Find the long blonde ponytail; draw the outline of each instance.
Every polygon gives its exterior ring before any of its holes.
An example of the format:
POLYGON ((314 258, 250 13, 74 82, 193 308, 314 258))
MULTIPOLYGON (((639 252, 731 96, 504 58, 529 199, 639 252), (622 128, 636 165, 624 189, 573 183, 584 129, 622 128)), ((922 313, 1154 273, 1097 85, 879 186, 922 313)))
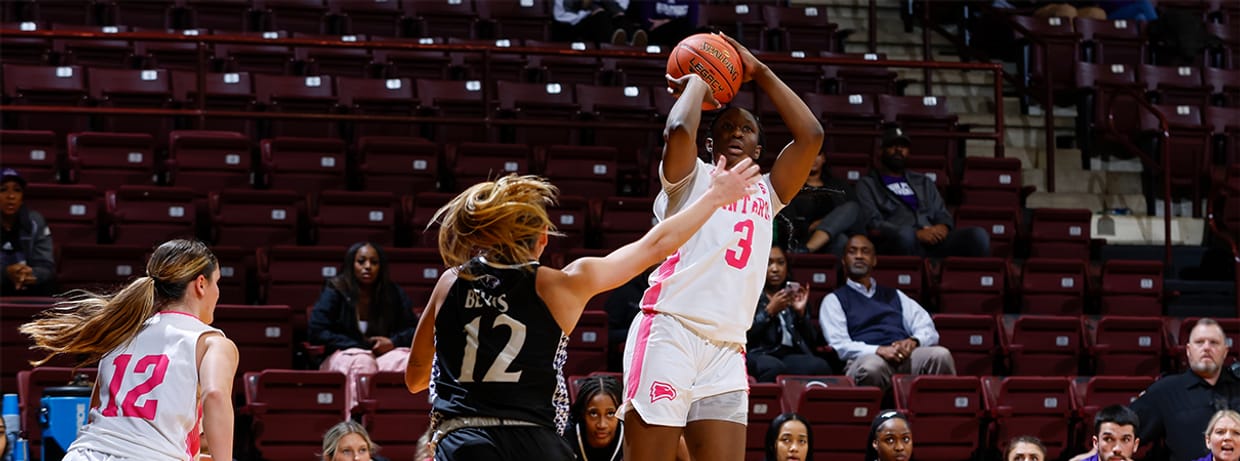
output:
POLYGON ((216 258, 202 242, 187 240, 171 240, 156 248, 147 264, 147 275, 133 281, 119 291, 109 294, 100 294, 82 290, 73 290, 66 298, 44 312, 35 320, 20 327, 20 331, 34 340, 34 348, 47 351, 48 355, 31 363, 37 367, 58 355, 82 355, 81 366, 94 362, 105 354, 127 342, 135 336, 147 319, 168 303, 182 299, 188 284, 200 275, 211 277, 218 266, 216 258))

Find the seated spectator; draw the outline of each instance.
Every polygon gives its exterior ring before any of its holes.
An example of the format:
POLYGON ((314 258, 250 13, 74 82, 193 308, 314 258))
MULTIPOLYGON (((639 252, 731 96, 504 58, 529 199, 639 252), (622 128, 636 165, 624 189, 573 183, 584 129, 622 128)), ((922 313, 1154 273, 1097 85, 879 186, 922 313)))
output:
POLYGON ((1206 444, 1210 451, 1205 457, 1200 458, 1194 461, 1234 461, 1240 457, 1240 452, 1237 448, 1240 443, 1240 414, 1233 410, 1225 409, 1217 411, 1209 422, 1205 436, 1206 444))
POLYGON ((366 430, 361 424, 353 421, 343 421, 330 428, 325 434, 323 439, 321 457, 322 461, 387 461, 387 459, 374 453, 380 448, 373 443, 366 430))
POLYGON ((833 373, 827 361, 812 354, 816 347, 818 334, 806 317, 809 292, 808 285, 789 280, 787 262, 783 248, 777 244, 772 247, 769 255, 766 284, 757 304, 753 323, 748 332, 747 361, 748 372, 760 382, 773 382, 779 374, 828 374, 833 373))
POLYGON ((884 130, 880 160, 871 171, 857 181, 857 194, 861 207, 862 219, 882 254, 929 256, 936 258, 951 256, 985 257, 990 255, 989 236, 983 229, 973 227, 953 229, 954 221, 932 180, 923 174, 906 170, 906 161, 910 153, 911 141, 898 126, 884 130))
POLYGON ((877 386, 885 390, 890 388, 892 374, 935 375, 955 375, 956 371, 953 359, 948 349, 937 345, 939 336, 930 316, 921 305, 897 289, 878 285, 870 274, 878 262, 872 243, 865 235, 857 235, 850 238, 844 258, 844 265, 848 278, 846 284, 825 297, 822 302, 819 320, 828 343, 847 364, 845 373, 861 385, 877 386))
POLYGON ((638 26, 648 33, 648 41, 652 44, 664 47, 672 47, 696 31, 699 5, 699 0, 638 0, 630 10, 635 10, 638 26))
POLYGON ((873 420, 867 446, 866 461, 906 461, 912 458, 914 444, 910 426, 906 417, 898 411, 892 410, 887 410, 882 412, 873 420))
POLYGON ((616 417, 616 411, 623 401, 620 381, 610 376, 591 376, 578 381, 578 390, 570 410, 570 425, 565 431, 564 436, 573 451, 576 460, 592 460, 619 461, 623 459, 623 422, 616 417))
MULTIPOLYGON (((563 435, 573 451, 575 460, 582 461, 596 460, 613 461, 623 461, 624 424, 616 415, 617 409, 623 400, 620 381, 610 376, 589 376, 578 381, 578 391, 570 408, 570 423, 563 435)), ((689 456, 687 447, 682 437, 676 453, 676 460, 688 460, 689 456)))
POLYGON ((1022 435, 1012 439, 1009 443, 1003 457, 1003 461, 1046 461, 1046 450, 1044 445, 1037 437, 1026 435, 1022 435))
POLYGON ((0 172, 0 245, 0 265, 5 269, 0 281, 0 296, 49 296, 53 294, 54 277, 56 270, 53 254, 53 242, 50 230, 41 214, 24 206, 24 190, 27 183, 15 169, 3 168, 0 172))
POLYGON ((1114 460, 1128 461, 1133 459, 1139 445, 1139 420, 1137 414, 1125 406, 1119 405, 1112 405, 1101 409, 1094 419, 1093 449, 1088 453, 1077 456, 1072 460, 1087 461, 1114 460))
POLYGON ((792 222, 792 231, 788 246, 792 252, 806 251, 812 253, 826 252, 841 256, 849 235, 859 232, 858 219, 860 208, 853 186, 846 181, 833 177, 826 165, 824 152, 820 152, 815 160, 805 183, 801 190, 780 213, 792 222))
POLYGON ((617 45, 630 44, 645 47, 649 38, 644 30, 634 30, 631 43, 626 30, 633 28, 626 18, 630 0, 555 0, 553 4, 553 17, 562 29, 568 29, 569 39, 597 43, 611 43, 617 45))
POLYGON ((1174 461, 1190 461, 1205 455, 1209 450, 1200 442, 1210 419, 1220 408, 1240 409, 1240 379, 1224 366, 1228 351, 1227 338, 1220 324, 1211 318, 1202 318, 1193 326, 1185 346, 1189 370, 1164 376, 1155 382, 1129 406, 1138 416, 1141 423, 1137 437, 1156 447, 1147 454, 1147 459, 1168 459, 1174 461), (1166 453, 1154 444, 1157 440, 1165 438, 1166 453))
POLYGON ((809 421, 799 414, 793 413, 783 413, 775 418, 769 426, 765 441, 765 461, 787 461, 791 460, 812 461, 813 449, 813 435, 809 421))
POLYGON ((347 375, 347 397, 351 407, 357 403, 356 375, 386 371, 403 372, 406 367, 412 338, 417 321, 411 301, 400 287, 390 281, 386 258, 380 246, 367 242, 360 242, 351 246, 346 253, 345 262, 340 274, 328 280, 310 315, 309 324, 309 340, 312 344, 324 346, 327 357, 319 369, 326 371, 337 371, 347 375))

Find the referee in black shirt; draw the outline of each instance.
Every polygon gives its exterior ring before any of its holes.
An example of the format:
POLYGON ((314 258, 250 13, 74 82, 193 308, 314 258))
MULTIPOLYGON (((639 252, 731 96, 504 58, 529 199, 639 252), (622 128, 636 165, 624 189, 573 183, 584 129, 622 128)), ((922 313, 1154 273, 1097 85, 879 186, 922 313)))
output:
POLYGON ((1167 453, 1150 453, 1146 459, 1168 459, 1172 461, 1191 461, 1206 455, 1209 451, 1203 442, 1204 433, 1209 420, 1216 411, 1227 408, 1240 410, 1240 381, 1233 372, 1223 365, 1229 348, 1222 328, 1214 319, 1202 318, 1192 329, 1186 347, 1190 370, 1182 373, 1165 376, 1154 383, 1129 406, 1138 414, 1141 421, 1139 439, 1151 442, 1165 436, 1167 453))

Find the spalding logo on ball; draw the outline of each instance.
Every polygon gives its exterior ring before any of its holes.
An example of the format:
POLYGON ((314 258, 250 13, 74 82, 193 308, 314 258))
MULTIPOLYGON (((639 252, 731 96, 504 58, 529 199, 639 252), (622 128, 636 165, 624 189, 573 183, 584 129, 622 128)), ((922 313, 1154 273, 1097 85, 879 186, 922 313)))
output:
MULTIPOLYGON (((681 41, 671 51, 667 64, 667 73, 674 78, 679 78, 691 72, 699 75, 709 86, 716 100, 722 104, 732 101, 742 82, 743 68, 739 54, 730 43, 718 35, 702 33, 690 36, 681 41)), ((704 111, 716 109, 703 104, 704 111)))

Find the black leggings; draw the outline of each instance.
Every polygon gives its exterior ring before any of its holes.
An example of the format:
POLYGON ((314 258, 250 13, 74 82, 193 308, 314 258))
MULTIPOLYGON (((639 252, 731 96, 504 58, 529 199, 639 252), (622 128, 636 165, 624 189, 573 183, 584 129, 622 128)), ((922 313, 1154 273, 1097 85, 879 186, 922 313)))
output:
POLYGON ((471 427, 455 430, 446 435, 437 445, 434 461, 443 461, 499 460, 522 461, 529 460, 572 461, 574 456, 566 442, 552 429, 539 426, 507 426, 505 427, 471 427))

